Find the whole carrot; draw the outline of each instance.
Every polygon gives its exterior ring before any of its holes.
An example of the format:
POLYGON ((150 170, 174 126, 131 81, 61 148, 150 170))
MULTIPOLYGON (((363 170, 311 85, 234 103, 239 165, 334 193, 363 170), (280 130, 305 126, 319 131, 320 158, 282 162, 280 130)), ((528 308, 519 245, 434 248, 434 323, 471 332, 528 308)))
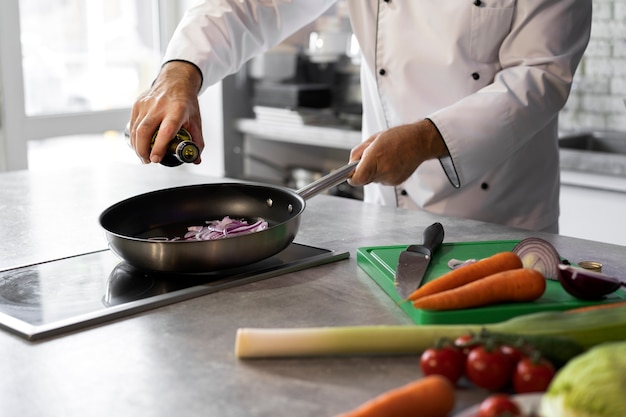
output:
POLYGON ((454 388, 447 378, 437 375, 431 375, 383 393, 352 410, 335 416, 336 417, 412 417, 416 416, 425 417, 446 417, 453 410, 455 403, 455 395, 454 388))
POLYGON ((528 268, 515 269, 499 272, 459 287, 420 298, 413 302, 415 308, 433 310, 448 310, 469 308, 489 305, 504 302, 516 302, 533 301, 541 297, 546 288, 545 278, 539 271, 528 268))
POLYGON ((523 267, 522 262, 518 256, 512 252, 501 252, 471 264, 463 266, 448 272, 433 280, 426 283, 411 294, 408 299, 414 301, 422 297, 430 295, 455 288, 496 273, 507 270, 517 269, 523 267))

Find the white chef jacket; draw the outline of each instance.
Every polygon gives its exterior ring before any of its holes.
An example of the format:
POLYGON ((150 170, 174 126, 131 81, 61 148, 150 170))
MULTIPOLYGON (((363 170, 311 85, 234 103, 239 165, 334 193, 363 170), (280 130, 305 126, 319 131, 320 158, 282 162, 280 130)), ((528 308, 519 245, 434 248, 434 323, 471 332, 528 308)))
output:
MULTIPOLYGON (((428 118, 438 127, 451 157, 424 162, 402 186, 419 207, 436 214, 475 219, 528 229, 557 231, 560 183, 557 132, 557 117, 569 94, 573 76, 588 42, 591 24, 591 0, 346 0, 352 25, 363 55, 361 70, 364 139, 387 128, 428 118)), ((317 18, 336 1, 330 0, 206 0, 187 11, 168 46, 164 61, 183 60, 194 63, 202 72, 204 88, 239 70, 248 59, 274 46, 301 27, 317 18)), ((370 184, 365 187, 365 202, 397 205, 395 187, 370 184)))

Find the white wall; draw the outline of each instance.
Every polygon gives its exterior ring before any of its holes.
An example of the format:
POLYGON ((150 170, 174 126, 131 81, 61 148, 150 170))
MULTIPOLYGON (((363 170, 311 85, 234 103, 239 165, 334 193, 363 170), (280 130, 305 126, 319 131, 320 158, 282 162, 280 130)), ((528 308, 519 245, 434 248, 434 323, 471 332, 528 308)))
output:
POLYGON ((626 95, 626 66, 624 62, 626 58, 626 43, 624 37, 626 26, 626 0, 593 0, 592 28, 590 42, 575 77, 572 91, 568 101, 559 118, 559 126, 562 131, 600 129, 605 129, 621 131, 626 131, 626 117, 622 100, 626 95))

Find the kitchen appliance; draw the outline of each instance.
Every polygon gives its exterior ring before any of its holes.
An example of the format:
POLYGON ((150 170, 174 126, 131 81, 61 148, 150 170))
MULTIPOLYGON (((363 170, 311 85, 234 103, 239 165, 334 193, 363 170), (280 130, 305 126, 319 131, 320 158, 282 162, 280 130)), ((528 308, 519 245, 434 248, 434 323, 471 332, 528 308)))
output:
MULTIPOLYGON (((411 302, 399 297, 394 283, 395 269, 401 252, 406 249, 407 245, 400 246, 384 246, 362 247, 357 249, 357 263, 416 324, 483 324, 500 322, 517 316, 537 312, 562 310, 622 300, 626 300, 626 292, 618 291, 609 295, 602 301, 585 301, 577 299, 566 292, 558 281, 546 280, 546 290, 542 297, 534 302, 506 303, 478 308, 444 311, 432 311, 416 309, 411 302)), ((503 251, 511 251, 519 241, 492 241, 443 243, 437 252, 433 255, 430 265, 424 278, 425 283, 449 271, 448 261, 452 259, 477 259, 484 258, 503 251)))
POLYGON ((437 222, 432 224, 424 230, 422 244, 409 245, 406 249, 400 253, 396 268, 395 281, 396 288, 398 293, 403 299, 407 299, 422 283, 433 254, 442 244, 444 237, 444 230, 442 224, 437 222))
POLYGON ((50 261, 7 269, 0 272, 0 327, 29 340, 41 339, 97 325, 148 310, 222 290, 348 258, 349 252, 339 252, 291 242, 287 248, 271 257, 249 265, 201 274, 167 274, 142 271, 122 261, 108 249, 50 261))
POLYGON ((248 74, 252 79, 276 82, 280 82, 293 79, 296 74, 298 51, 296 47, 284 44, 281 44, 251 59, 248 64, 248 74))
POLYGON ((253 88, 253 98, 252 103, 254 106, 273 107, 280 109, 301 109, 309 112, 313 109, 324 109, 329 108, 332 104, 332 87, 326 84, 298 83, 256 82, 253 88))

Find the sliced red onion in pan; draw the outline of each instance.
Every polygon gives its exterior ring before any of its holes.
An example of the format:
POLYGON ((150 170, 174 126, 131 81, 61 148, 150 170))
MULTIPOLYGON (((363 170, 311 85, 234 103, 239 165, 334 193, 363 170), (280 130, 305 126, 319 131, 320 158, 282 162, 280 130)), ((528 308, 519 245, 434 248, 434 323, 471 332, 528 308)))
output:
POLYGON ((255 222, 250 224, 245 220, 233 219, 227 216, 220 220, 207 221, 205 226, 196 225, 188 227, 186 233, 182 238, 178 237, 171 238, 163 237, 155 237, 149 239, 156 241, 166 241, 168 242, 181 240, 186 241, 196 241, 213 240, 245 234, 264 230, 268 228, 268 222, 259 217, 255 222))

